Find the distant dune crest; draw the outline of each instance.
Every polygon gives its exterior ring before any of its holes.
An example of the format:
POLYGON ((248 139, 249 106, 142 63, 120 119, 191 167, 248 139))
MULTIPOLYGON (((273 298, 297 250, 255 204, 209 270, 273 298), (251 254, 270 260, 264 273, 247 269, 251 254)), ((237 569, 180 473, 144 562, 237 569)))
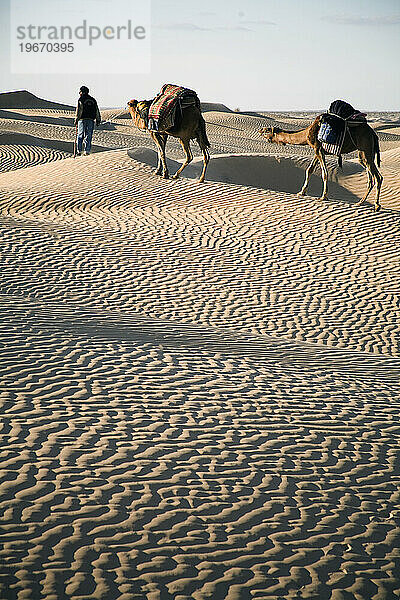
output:
POLYGON ((74 110, 74 106, 50 101, 40 98, 31 93, 26 90, 19 90, 10 92, 0 93, 0 108, 12 108, 14 109, 19 108, 21 109, 30 108, 57 109, 62 110, 74 110))
POLYGON ((223 104, 219 103, 203 102, 201 102, 201 108, 202 112, 208 112, 212 111, 225 112, 232 113, 233 111, 229 108, 223 104))

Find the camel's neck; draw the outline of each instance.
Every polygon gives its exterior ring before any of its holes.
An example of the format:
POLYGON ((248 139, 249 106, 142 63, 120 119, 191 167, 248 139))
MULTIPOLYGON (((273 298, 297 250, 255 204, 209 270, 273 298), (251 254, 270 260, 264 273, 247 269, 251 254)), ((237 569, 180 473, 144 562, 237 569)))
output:
POLYGON ((131 115, 132 119, 134 123, 139 129, 144 130, 146 129, 146 125, 144 119, 135 111, 131 109, 129 111, 131 115))
POLYGON ((307 139, 309 128, 295 132, 287 131, 283 131, 274 134, 274 141, 288 144, 297 145, 307 145, 307 139))

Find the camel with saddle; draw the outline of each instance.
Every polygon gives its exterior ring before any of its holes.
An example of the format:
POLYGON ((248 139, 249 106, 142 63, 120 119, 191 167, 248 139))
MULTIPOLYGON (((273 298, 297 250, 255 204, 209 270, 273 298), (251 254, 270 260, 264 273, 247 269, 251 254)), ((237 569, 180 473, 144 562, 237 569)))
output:
POLYGON ((261 129, 259 133, 269 142, 280 144, 308 145, 314 150, 315 156, 306 171, 305 181, 299 195, 305 195, 308 187, 310 177, 319 161, 321 168, 323 183, 323 191, 320 199, 324 200, 328 198, 327 186, 328 174, 325 158, 325 154, 337 154, 339 158, 339 165, 341 166, 341 155, 358 151, 359 162, 367 170, 368 180, 367 192, 357 205, 363 204, 376 184, 375 211, 380 210, 381 206, 379 200, 383 178, 376 164, 380 165, 380 157, 379 142, 377 134, 367 123, 363 114, 353 110, 356 118, 349 126, 350 119, 343 119, 347 122, 343 132, 343 138, 338 152, 330 150, 330 146, 321 141, 321 129, 324 124, 324 115, 319 115, 310 126, 300 131, 291 131, 283 130, 277 127, 269 127, 261 129))
POLYGON ((158 163, 156 173, 167 180, 169 176, 165 150, 168 136, 178 138, 185 154, 185 160, 172 178, 177 179, 182 171, 193 159, 189 141, 196 139, 203 154, 203 168, 199 179, 200 183, 204 181, 207 167, 210 159, 208 148, 210 144, 207 137, 205 123, 201 112, 200 103, 196 93, 186 88, 165 84, 158 96, 151 100, 144 100, 140 101, 133 99, 128 102, 129 110, 133 121, 138 128, 149 132, 156 145, 158 152, 158 163))

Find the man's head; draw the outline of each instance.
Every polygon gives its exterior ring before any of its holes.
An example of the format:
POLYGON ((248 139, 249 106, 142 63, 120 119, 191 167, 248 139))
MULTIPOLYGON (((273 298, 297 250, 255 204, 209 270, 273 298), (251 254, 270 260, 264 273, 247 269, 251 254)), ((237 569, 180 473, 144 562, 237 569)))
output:
POLYGON ((80 95, 85 95, 89 94, 89 88, 86 86, 81 86, 80 89, 80 95))

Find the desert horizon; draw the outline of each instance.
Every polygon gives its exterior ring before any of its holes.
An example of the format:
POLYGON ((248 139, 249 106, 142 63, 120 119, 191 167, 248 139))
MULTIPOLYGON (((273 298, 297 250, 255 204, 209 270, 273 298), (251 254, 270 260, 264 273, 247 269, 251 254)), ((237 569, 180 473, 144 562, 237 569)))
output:
MULTIPOLYGON (((58 104, 63 107, 75 110, 76 106, 71 104, 61 102, 58 100, 50 98, 46 99, 39 97, 34 93, 26 89, 20 88, 19 89, 3 90, 0 94, 0 103, 5 102, 4 108, 7 108, 6 104, 10 101, 5 98, 12 98, 13 109, 18 105, 17 99, 20 95, 24 105, 20 108, 29 108, 29 102, 33 102, 36 108, 40 108, 39 103, 44 102, 44 106, 50 107, 58 104)), ((234 103, 229 107, 222 102, 213 102, 205 100, 202 104, 206 106, 211 105, 222 107, 226 110, 233 112, 242 112, 282 114, 292 113, 293 114, 318 114, 327 111, 327 106, 321 106, 318 108, 303 108, 291 109, 283 107, 280 110, 276 109, 268 109, 267 107, 251 109, 244 107, 243 110, 237 107, 233 108, 234 103)), ((358 107, 361 111, 374 115, 383 114, 400 115, 400 111, 393 108, 387 108, 382 110, 374 109, 367 109, 364 106, 358 107)), ((102 105, 99 98, 99 105, 102 110, 117 110, 119 107, 114 106, 102 105)))

